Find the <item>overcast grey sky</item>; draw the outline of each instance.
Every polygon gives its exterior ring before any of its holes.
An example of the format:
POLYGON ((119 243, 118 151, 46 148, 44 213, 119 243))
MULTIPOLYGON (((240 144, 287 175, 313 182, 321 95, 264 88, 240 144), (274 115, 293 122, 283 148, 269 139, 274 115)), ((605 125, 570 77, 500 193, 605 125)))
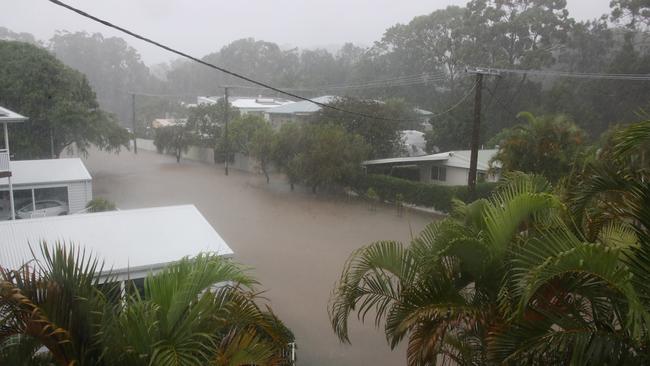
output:
MULTIPOLYGON (((397 23, 404 23, 418 15, 426 14, 449 5, 463 5, 467 0, 331 0, 325 1, 303 0, 194 0, 190 1, 174 0, 63 0, 71 5, 184 51, 201 56, 219 49, 233 40, 249 37, 275 42, 283 46, 296 46, 304 48, 329 47, 349 42, 368 46, 380 38, 386 28, 397 23)), ((113 31, 44 0, 2 0, 2 9, 0 13, 0 25, 16 31, 33 33, 39 39, 48 40, 58 30, 100 32, 107 36, 121 36, 140 51, 145 62, 149 64, 167 61, 176 58, 167 52, 113 31)), ((609 0, 568 0, 570 15, 579 20, 594 18, 609 12, 609 0)))

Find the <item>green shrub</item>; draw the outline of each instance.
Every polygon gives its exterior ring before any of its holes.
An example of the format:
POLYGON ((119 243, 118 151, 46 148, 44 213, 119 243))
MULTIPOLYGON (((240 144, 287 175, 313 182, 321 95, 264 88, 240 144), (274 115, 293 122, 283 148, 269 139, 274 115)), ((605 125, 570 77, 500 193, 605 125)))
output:
MULTIPOLYGON (((466 186, 446 186, 412 181, 385 175, 367 175, 360 178, 356 184, 356 189, 361 192, 367 192, 370 188, 377 194, 382 201, 399 201, 425 207, 430 207, 443 212, 448 212, 452 206, 452 199, 456 198, 466 202, 470 200, 468 190, 466 186)), ((488 197, 495 187, 497 183, 479 183, 476 187, 476 198, 483 198, 488 197)))
POLYGON ((86 208, 88 212, 96 212, 113 211, 117 209, 115 204, 112 202, 102 198, 95 198, 87 203, 86 208))

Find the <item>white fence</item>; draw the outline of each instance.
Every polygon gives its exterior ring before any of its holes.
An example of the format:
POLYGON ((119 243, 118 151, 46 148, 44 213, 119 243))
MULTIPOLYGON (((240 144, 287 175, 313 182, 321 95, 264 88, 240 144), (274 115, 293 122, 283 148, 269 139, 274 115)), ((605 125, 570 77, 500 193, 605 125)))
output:
MULTIPOLYGON (((190 146, 187 151, 182 153, 181 159, 196 161, 212 164, 214 163, 214 154, 212 149, 203 147, 194 146, 190 146)), ((229 166, 233 169, 254 173, 260 173, 260 168, 257 160, 248 156, 237 153, 236 152, 234 161, 229 166)), ((155 146, 153 140, 138 138, 137 143, 138 149, 150 151, 157 151, 155 146)), ((268 170, 271 172, 274 170, 272 167, 268 170)))

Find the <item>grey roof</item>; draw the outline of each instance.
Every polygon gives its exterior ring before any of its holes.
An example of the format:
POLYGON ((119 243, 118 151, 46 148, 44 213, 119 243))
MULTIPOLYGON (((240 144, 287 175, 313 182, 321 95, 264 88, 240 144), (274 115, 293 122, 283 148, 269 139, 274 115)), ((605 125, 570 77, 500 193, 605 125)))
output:
POLYGON ((28 120, 28 118, 10 110, 6 108, 0 106, 0 123, 19 123, 28 120))
MULTIPOLYGON (((82 161, 78 158, 66 158, 62 159, 21 160, 10 162, 10 168, 12 172, 12 181, 13 185, 32 185, 58 183, 85 181, 90 181, 92 178, 82 161)), ((7 186, 8 182, 4 179, 0 181, 0 187, 7 186)))
MULTIPOLYGON (((265 113, 274 114, 301 114, 314 113, 320 110, 322 108, 315 104, 308 101, 301 101, 283 105, 269 110, 265 113)), ((325 104, 334 102, 338 97, 334 96, 323 96, 319 97, 310 99, 316 102, 325 104)))
POLYGON ((168 263, 177 261, 186 256, 195 256, 202 252, 210 252, 228 256, 234 253, 221 237, 193 205, 176 206, 91 213, 7 221, 0 222, 0 266, 12 269, 16 269, 33 258, 30 249, 31 245, 38 258, 40 254, 38 247, 43 240, 52 245, 58 241, 81 246, 100 261, 104 261, 107 270, 112 268, 114 274, 142 270, 155 270, 168 263))

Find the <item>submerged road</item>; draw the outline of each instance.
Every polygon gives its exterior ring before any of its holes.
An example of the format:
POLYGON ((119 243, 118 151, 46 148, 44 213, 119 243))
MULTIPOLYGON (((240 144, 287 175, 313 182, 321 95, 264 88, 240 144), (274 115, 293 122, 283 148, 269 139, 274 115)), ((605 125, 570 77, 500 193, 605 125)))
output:
POLYGON ((382 329, 375 329, 371 319, 364 325, 356 321, 356 316, 350 321, 352 345, 341 345, 331 329, 327 313, 327 305, 334 282, 338 279, 345 260, 354 249, 377 240, 409 240, 411 231, 416 234, 435 218, 414 212, 399 218, 391 207, 382 207, 370 212, 366 204, 301 192, 290 192, 287 184, 278 176, 272 177, 271 184, 267 185, 263 177, 233 170, 225 177, 222 167, 186 161, 178 165, 172 157, 141 150, 137 155, 125 150, 118 155, 92 151, 85 162, 93 177, 94 196, 112 200, 121 209, 152 207, 165 205, 194 204, 235 252, 235 260, 252 268, 275 312, 295 333, 298 346, 298 364, 323 366, 364 365, 402 365, 406 364, 405 345, 391 352, 382 329))

